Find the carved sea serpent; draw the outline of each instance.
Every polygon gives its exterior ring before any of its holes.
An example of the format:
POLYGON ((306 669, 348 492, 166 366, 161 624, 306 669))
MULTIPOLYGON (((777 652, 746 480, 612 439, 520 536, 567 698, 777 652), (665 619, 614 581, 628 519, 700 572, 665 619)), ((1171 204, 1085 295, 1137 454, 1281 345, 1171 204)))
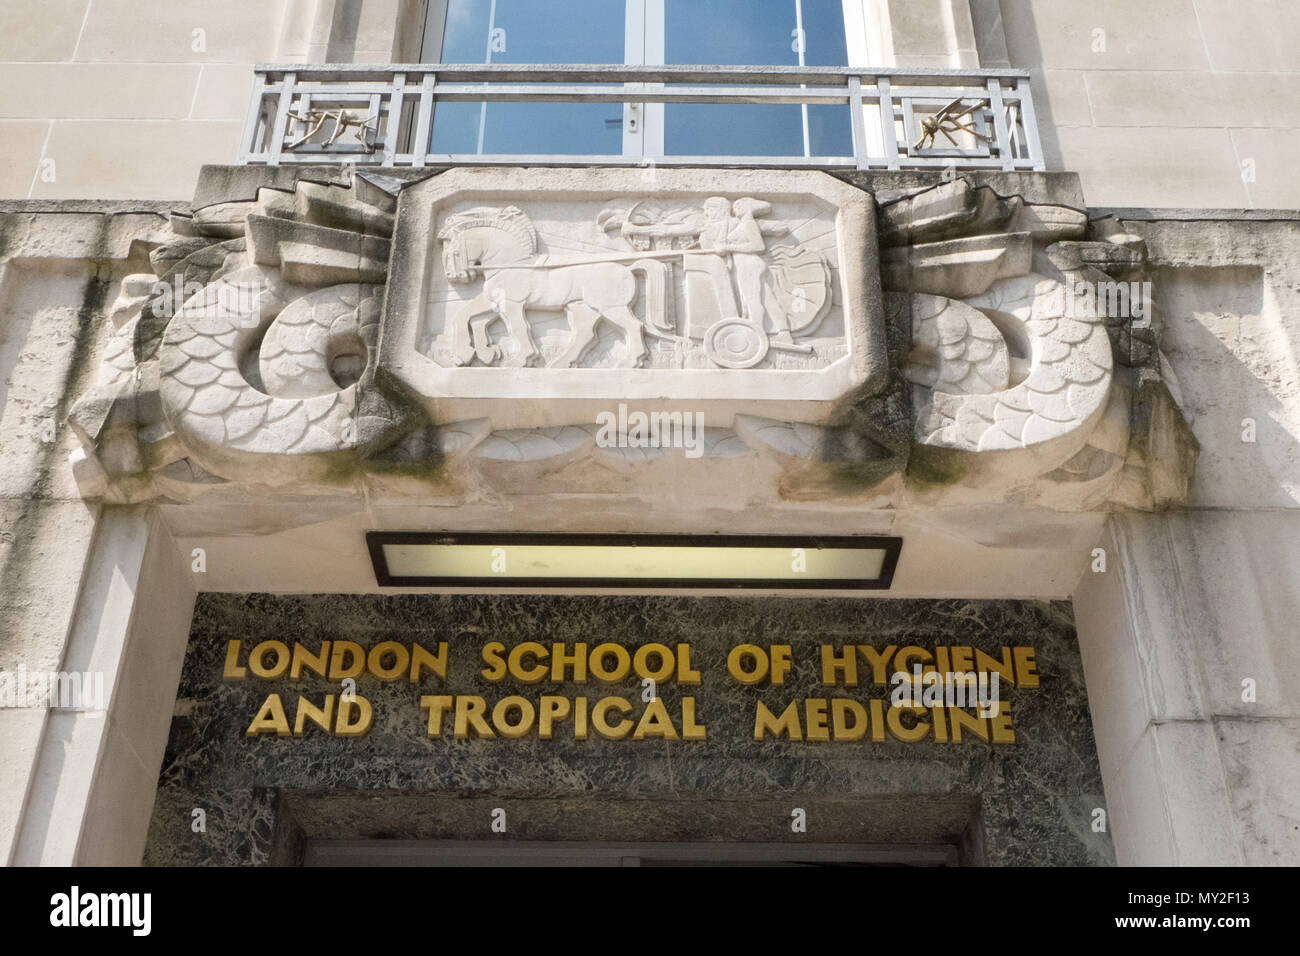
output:
MULTIPOLYGON (((1106 408, 1113 378, 1113 356, 1103 319, 1095 317, 1066 315, 1067 301, 1062 282, 1037 274, 996 281, 985 293, 962 301, 998 319, 1013 338, 1021 338, 1028 348, 1028 374, 1012 387, 993 390, 986 385, 979 395, 944 390, 942 372, 935 388, 916 388, 918 402, 917 441, 924 445, 963 452, 1030 451, 1040 467, 1054 467, 1079 449, 1106 408)), ((981 378, 990 381, 1007 374, 996 349, 978 356, 943 355, 943 349, 957 347, 950 329, 940 337, 940 359, 958 360, 959 373, 947 377, 966 382, 966 389, 981 378), (976 362, 975 372, 990 362, 1001 367, 969 376, 966 363, 976 362)), ((989 338, 979 328, 970 328, 961 336, 964 350, 989 338)), ((930 296, 914 297, 914 308, 925 314, 934 312, 930 296)))
POLYGON ((380 287, 355 284, 336 285, 303 294, 301 289, 285 285, 266 270, 251 266, 210 284, 184 303, 165 331, 160 352, 162 378, 160 393, 165 417, 202 466, 223 477, 271 482, 322 472, 332 464, 331 459, 354 452, 372 431, 358 415, 359 382, 341 385, 330 372, 331 361, 341 354, 363 357, 367 374, 374 375, 380 287), (260 354, 255 365, 250 354, 260 341, 260 354), (270 465, 271 456, 289 456, 270 465))

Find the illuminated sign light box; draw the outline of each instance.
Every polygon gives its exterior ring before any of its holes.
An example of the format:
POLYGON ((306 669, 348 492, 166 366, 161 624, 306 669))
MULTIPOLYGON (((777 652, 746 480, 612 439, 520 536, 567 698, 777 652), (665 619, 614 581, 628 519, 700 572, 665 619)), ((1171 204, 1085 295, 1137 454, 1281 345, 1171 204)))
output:
POLYGON ((367 541, 378 585, 398 587, 519 588, 810 589, 839 590, 882 590, 890 587, 901 548, 902 538, 874 536, 807 537, 742 535, 604 534, 456 534, 432 532, 367 532, 367 541))

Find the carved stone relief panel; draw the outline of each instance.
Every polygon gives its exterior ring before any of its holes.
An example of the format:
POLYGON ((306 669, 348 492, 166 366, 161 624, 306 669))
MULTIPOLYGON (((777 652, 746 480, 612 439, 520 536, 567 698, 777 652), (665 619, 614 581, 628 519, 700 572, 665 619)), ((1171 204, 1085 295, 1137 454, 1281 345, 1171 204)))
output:
POLYGON ((625 170, 457 169, 407 189, 400 200, 398 245, 406 246, 391 275, 380 354, 384 369, 425 401, 437 422, 472 412, 491 417, 495 427, 583 424, 615 400, 654 400, 713 414, 727 428, 735 414, 771 412, 800 421, 819 422, 850 393, 879 384, 886 370, 871 196, 819 173, 702 172, 625 170))

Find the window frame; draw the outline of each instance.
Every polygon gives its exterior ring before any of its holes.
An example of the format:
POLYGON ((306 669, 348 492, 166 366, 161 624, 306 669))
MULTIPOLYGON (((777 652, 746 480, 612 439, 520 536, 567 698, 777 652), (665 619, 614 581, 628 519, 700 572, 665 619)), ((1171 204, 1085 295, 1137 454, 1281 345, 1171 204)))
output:
MULTIPOLYGON (((894 63, 890 34, 888 0, 841 0, 845 33, 847 67, 888 68, 894 63)), ((624 65, 664 65, 667 32, 665 0, 625 0, 624 65)), ((665 157, 666 112, 663 103, 625 104, 623 108, 622 155, 628 159, 657 160, 665 157)), ((451 0, 426 0, 417 63, 440 64, 451 0), (430 58, 429 50, 438 50, 438 59, 430 58)), ((883 139, 878 109, 864 105, 863 111, 868 141, 880 144, 883 139)), ((812 156, 807 107, 803 105, 802 114, 804 156, 812 156)), ((483 154, 484 119, 480 119, 478 154, 483 154)), ((798 17, 800 0, 792 0, 798 17)), ((490 63, 490 51, 484 61, 490 63)))

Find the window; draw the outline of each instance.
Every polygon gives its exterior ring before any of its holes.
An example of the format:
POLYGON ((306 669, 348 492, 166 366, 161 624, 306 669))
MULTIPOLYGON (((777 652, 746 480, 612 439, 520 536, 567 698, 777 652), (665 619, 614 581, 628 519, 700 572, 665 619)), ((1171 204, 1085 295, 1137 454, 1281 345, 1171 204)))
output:
MULTIPOLYGON (((886 60, 881 51, 877 0, 567 0, 561 5, 528 0, 429 0, 422 62, 466 63, 769 66, 883 66, 886 60)), ((493 103, 439 103, 433 134, 433 153, 517 155, 523 154, 657 156, 847 156, 853 153, 848 105, 674 103, 670 104, 556 103, 493 103)), ((879 123, 870 115, 867 129, 879 123)))

